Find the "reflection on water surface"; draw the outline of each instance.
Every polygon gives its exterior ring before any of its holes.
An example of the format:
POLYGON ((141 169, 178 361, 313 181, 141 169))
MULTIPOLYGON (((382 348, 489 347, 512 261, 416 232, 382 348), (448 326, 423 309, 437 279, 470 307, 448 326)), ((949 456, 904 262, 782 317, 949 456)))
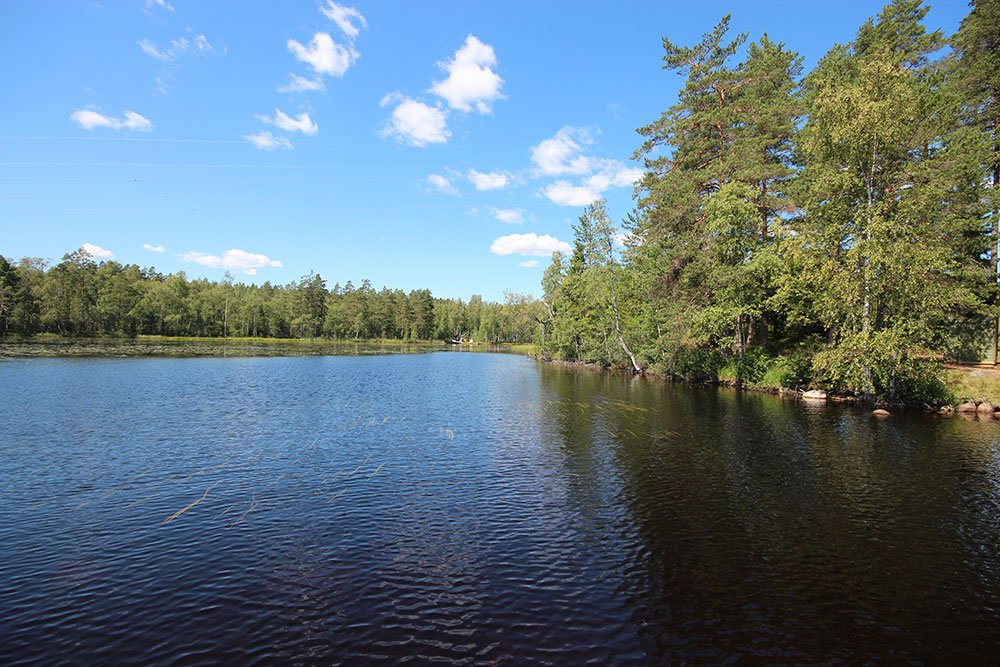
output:
POLYGON ((0 664, 195 662, 354 663, 381 660, 576 664, 762 661, 851 663, 977 661, 1000 651, 1000 443, 996 426, 919 415, 882 421, 835 406, 811 406, 767 396, 550 367, 513 355, 425 354, 384 356, 205 359, 40 359, 0 363, 0 664))

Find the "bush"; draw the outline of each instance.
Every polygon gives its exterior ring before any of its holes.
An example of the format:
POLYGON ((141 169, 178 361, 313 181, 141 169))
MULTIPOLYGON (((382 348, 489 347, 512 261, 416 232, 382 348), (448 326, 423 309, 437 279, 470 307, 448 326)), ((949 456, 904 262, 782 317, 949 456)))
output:
POLYGON ((947 391, 941 379, 939 364, 930 357, 926 351, 912 344, 898 331, 884 330, 875 333, 861 332, 846 336, 835 346, 821 352, 814 357, 813 368, 821 383, 836 390, 844 390, 881 399, 938 401, 947 399, 947 391))
POLYGON ((668 371, 673 375, 692 380, 713 380, 717 379, 719 371, 723 366, 724 360, 720 354, 712 350, 701 348, 681 348, 675 354, 673 360, 668 371))
POLYGON ((763 349, 755 348, 734 359, 734 366, 738 382, 743 385, 754 386, 760 382, 771 363, 771 359, 763 349))
POLYGON ((781 388, 788 389, 797 389, 809 386, 812 379, 812 363, 810 358, 799 355, 792 355, 788 356, 778 356, 772 360, 760 381, 761 386, 777 389, 781 388))

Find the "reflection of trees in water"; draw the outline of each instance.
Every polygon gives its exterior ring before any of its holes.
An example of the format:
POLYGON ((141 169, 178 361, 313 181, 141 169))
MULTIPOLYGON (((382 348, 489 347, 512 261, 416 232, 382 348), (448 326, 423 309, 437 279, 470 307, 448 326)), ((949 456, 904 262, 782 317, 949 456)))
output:
POLYGON ((547 413, 548 429, 556 432, 578 502, 612 504, 598 514, 615 519, 621 553, 607 552, 647 654, 659 660, 720 659, 736 654, 769 658, 850 659, 871 655, 918 658, 967 656, 996 644, 998 631, 990 616, 999 583, 997 449, 980 425, 916 416, 877 422, 866 413, 831 405, 811 407, 772 396, 624 378, 608 374, 543 369, 546 388, 554 397, 547 413))

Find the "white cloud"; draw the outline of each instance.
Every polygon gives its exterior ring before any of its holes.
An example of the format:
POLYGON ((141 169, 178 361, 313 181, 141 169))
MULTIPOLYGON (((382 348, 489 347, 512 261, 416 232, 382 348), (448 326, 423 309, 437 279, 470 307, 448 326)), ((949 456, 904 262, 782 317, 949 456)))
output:
POLYGON ((339 5, 331 0, 327 0, 326 5, 320 7, 320 12, 335 23, 345 36, 352 40, 356 38, 360 32, 360 28, 367 28, 366 18, 354 7, 347 7, 339 5), (356 20, 358 25, 354 25, 356 20))
POLYGON ((541 263, 537 260, 527 260, 518 262, 518 266, 526 268, 534 268, 539 266, 541 263))
POLYGON ((307 135, 315 135, 318 131, 318 125, 311 120, 308 113, 302 113, 295 120, 276 107, 274 117, 262 116, 257 116, 258 119, 265 123, 274 125, 280 129, 289 132, 299 131, 307 135))
POLYGON ((566 181, 561 180, 553 183, 547 186, 543 189, 543 193, 554 203, 565 206, 572 206, 576 207, 588 205, 600 198, 601 193, 592 189, 587 187, 575 186, 566 181))
POLYGON ((126 110, 123 119, 116 118, 104 115, 93 109, 81 109, 73 112, 70 117, 75 122, 82 128, 86 130, 92 130, 99 127, 105 127, 118 130, 124 129, 140 131, 150 131, 154 126, 149 120, 137 113, 126 110))
POLYGON ((272 151, 277 149, 290 150, 294 148, 287 138, 283 137, 276 137, 269 131, 262 131, 253 135, 245 135, 244 138, 251 142, 257 149, 272 151))
POLYGON ((308 64, 313 70, 317 76, 328 75, 340 78, 361 55, 355 50, 336 43, 328 33, 318 32, 313 37, 308 46, 303 45, 294 39, 289 39, 287 43, 288 50, 299 60, 308 64))
POLYGON ((619 231, 612 236, 615 244, 621 247, 625 247, 630 246, 634 247, 642 245, 642 239, 639 235, 625 231, 619 231))
POLYGON ((558 131, 553 137, 542 141, 538 145, 531 148, 532 160, 536 174, 542 176, 581 175, 590 171, 593 166, 591 159, 582 154, 583 149, 581 144, 587 145, 593 142, 589 132, 585 129, 566 126, 558 131))
POLYGON ((397 92, 386 95, 379 104, 383 107, 398 102, 389 120, 385 123, 380 132, 382 137, 393 136, 405 143, 420 147, 433 143, 445 143, 452 134, 446 127, 449 108, 469 113, 474 109, 482 113, 491 113, 491 101, 504 98, 500 91, 502 80, 491 68, 496 64, 496 57, 492 47, 479 41, 475 36, 469 35, 464 44, 455 54, 451 61, 437 63, 448 75, 445 80, 434 82, 429 90, 446 102, 447 109, 439 102, 434 106, 403 95, 397 92))
POLYGON ((582 176, 582 183, 574 184, 566 180, 557 180, 542 189, 543 194, 556 204, 568 206, 584 206, 600 198, 608 188, 630 187, 643 176, 642 169, 627 167, 622 161, 604 158, 596 158, 585 154, 585 147, 593 143, 591 135, 586 129, 564 126, 552 137, 544 140, 531 149, 534 176, 582 176))
POLYGON ((538 236, 534 232, 526 234, 513 234, 499 237, 492 242, 490 250, 495 254, 503 256, 515 254, 543 257, 549 256, 554 252, 559 251, 567 254, 572 250, 569 244, 549 235, 538 236))
POLYGON ((642 177, 644 173, 641 169, 625 167, 621 162, 611 160, 601 165, 603 170, 585 179, 584 183, 588 188, 601 192, 611 187, 624 187, 631 186, 642 177))
POLYGON ((166 248, 162 245, 152 245, 145 242, 142 247, 145 250, 158 253, 162 253, 166 251, 166 248))
POLYGON ((400 141, 414 146, 421 147, 434 143, 446 143, 451 134, 446 125, 447 111, 401 95, 395 92, 384 97, 379 104, 384 107, 397 101, 399 102, 389 119, 380 132, 383 137, 394 136, 400 141))
POLYGON ((467 175, 469 181, 473 183, 476 189, 480 191, 485 191, 501 189, 507 186, 509 181, 508 175, 502 172, 485 173, 470 169, 467 175))
POLYGON ((450 108, 469 113, 474 108, 481 114, 490 113, 492 101, 504 98, 500 91, 503 81, 492 69, 496 64, 496 57, 493 47, 482 42, 473 35, 469 35, 464 44, 454 55, 453 60, 438 63, 439 67, 449 75, 443 80, 434 82, 430 91, 445 100, 450 108))
POLYGON ((200 55, 216 51, 205 35, 199 33, 191 41, 184 37, 171 40, 169 48, 160 48, 147 39, 138 40, 137 44, 143 52, 155 59, 167 62, 173 62, 180 56, 185 54, 200 55))
POLYGON ((508 224, 522 224, 524 221, 523 212, 521 208, 511 209, 503 209, 491 208, 491 211, 495 219, 508 224))
POLYGON ((426 179, 427 183, 438 191, 454 196, 459 197, 461 196, 458 190, 451 181, 451 180, 444 176, 437 174, 431 174, 426 179))
POLYGON ((221 257, 193 251, 177 255, 184 262, 191 262, 212 268, 220 268, 238 271, 248 275, 255 275, 258 269, 267 268, 283 268, 282 261, 269 259, 266 255, 247 252, 239 249, 229 249, 221 257))
POLYGON ((94 244, 89 243, 85 243, 80 247, 92 257, 103 259, 109 259, 113 257, 113 252, 94 244))
POLYGON ((277 92, 287 93, 288 92, 312 92, 325 90, 325 85, 320 77, 309 79, 293 73, 290 78, 288 83, 278 87, 277 92))

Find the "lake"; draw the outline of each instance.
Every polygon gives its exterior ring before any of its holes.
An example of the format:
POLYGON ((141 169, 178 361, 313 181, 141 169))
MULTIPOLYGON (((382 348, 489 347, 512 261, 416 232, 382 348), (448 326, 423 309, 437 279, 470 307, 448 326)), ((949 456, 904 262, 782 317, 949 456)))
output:
POLYGON ((1000 658, 1000 426, 920 414, 879 421, 858 409, 545 365, 515 354, 442 353, 252 358, 0 359, 0 664, 347 664, 442 661, 463 664, 620 664, 761 662, 842 664, 983 662, 1000 658))

